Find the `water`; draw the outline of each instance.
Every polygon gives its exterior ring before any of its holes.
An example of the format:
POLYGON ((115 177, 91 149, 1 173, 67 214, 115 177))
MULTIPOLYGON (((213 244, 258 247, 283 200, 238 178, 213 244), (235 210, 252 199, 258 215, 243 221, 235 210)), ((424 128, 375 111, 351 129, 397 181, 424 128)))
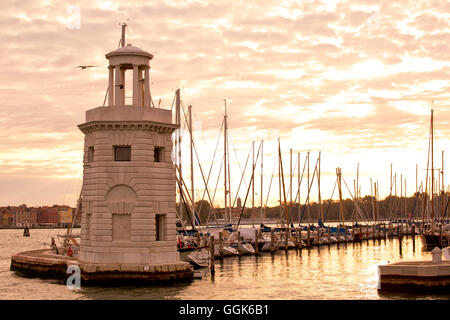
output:
POLYGON ((216 274, 212 276, 204 269, 205 276, 189 283, 139 287, 120 287, 116 288, 86 287, 76 290, 72 290, 57 281, 22 277, 9 271, 11 255, 22 251, 45 248, 44 243, 49 243, 52 236, 56 238, 57 233, 63 234, 65 230, 56 230, 30 229, 31 237, 22 237, 23 230, 0 230, 0 299, 154 299, 247 300, 252 299, 285 300, 296 299, 331 300, 340 299, 349 300, 382 299, 450 299, 449 295, 379 294, 377 290, 378 278, 378 264, 403 260, 431 260, 431 252, 421 252, 422 246, 419 237, 415 237, 415 247, 411 237, 402 239, 401 251, 398 239, 388 240, 372 240, 355 243, 316 247, 300 250, 279 251, 273 255, 265 252, 259 257, 249 256, 224 258, 223 261, 216 260, 216 274))

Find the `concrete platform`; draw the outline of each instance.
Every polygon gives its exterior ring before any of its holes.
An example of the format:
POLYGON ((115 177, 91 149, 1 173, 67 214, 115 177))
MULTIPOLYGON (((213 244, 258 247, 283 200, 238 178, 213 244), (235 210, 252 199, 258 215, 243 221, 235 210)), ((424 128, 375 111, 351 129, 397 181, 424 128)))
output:
POLYGON ((400 262, 379 266, 379 285, 378 290, 383 291, 396 291, 428 293, 446 293, 450 292, 450 261, 443 261, 440 263, 434 263, 431 261, 410 261, 408 262, 400 262))
POLYGON ((43 249, 23 252, 12 256, 10 270, 21 274, 27 276, 65 280, 70 276, 67 272, 69 266, 78 266, 80 270, 81 285, 118 285, 123 284, 128 285, 145 284, 163 281, 189 281, 193 279, 193 268, 188 262, 180 262, 175 264, 141 265, 118 265, 82 264, 74 258, 55 254, 50 249, 43 249))

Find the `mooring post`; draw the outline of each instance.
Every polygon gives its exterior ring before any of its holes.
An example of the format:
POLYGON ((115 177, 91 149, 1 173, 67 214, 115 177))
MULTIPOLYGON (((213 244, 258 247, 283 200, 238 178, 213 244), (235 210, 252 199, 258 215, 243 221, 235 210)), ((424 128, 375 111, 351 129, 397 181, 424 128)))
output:
POLYGON ((366 225, 366 239, 368 245, 369 243, 369 238, 370 240, 369 232, 370 234, 370 229, 369 225, 366 225))
POLYGON ((307 229, 307 247, 309 248, 311 246, 310 239, 310 226, 308 226, 307 229))
POLYGON ((222 260, 223 256, 223 233, 221 232, 219 232, 219 251, 220 257, 222 260))
POLYGON ((345 234, 344 232, 344 239, 346 245, 348 240, 347 237, 347 226, 344 226, 344 230, 345 234))
POLYGON ((255 231, 255 255, 259 255, 259 233, 257 228, 255 231))
POLYGON ((289 227, 286 228, 285 237, 285 250, 288 250, 288 246, 289 234, 289 227))
POLYGON ((242 252, 241 242, 241 238, 239 230, 237 233, 238 241, 238 253, 240 257, 242 252))
POLYGON ((200 233, 198 231, 196 234, 196 243, 197 247, 200 247, 201 245, 200 237, 200 233))
POLYGON ((272 227, 271 231, 271 235, 270 239, 271 243, 270 247, 271 253, 274 253, 275 249, 274 244, 274 230, 272 227))
POLYGON ((214 246, 214 235, 210 236, 210 244, 209 242, 210 248, 210 270, 211 274, 214 274, 215 272, 215 266, 214 261, 215 257, 214 246))

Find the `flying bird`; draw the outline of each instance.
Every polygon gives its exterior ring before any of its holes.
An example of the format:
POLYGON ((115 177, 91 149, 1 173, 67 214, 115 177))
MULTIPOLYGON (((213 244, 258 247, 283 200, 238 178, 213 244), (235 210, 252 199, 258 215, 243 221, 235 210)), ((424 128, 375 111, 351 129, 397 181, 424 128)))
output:
POLYGON ((83 70, 87 68, 95 67, 99 67, 97 66, 93 66, 91 65, 87 66, 81 65, 74 68, 79 68, 83 70))

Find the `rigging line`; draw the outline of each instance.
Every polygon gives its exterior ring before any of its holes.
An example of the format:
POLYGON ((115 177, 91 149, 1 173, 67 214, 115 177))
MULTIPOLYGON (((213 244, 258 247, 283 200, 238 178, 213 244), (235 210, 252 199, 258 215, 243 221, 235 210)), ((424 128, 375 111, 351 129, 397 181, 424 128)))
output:
MULTIPOLYGON (((217 189, 220 176, 224 161, 224 156, 222 156, 221 165, 220 165, 218 177, 216 181, 216 185, 214 191, 212 199, 213 204, 214 203, 215 198, 217 189)), ((212 203, 210 206, 210 210, 208 216, 208 222, 209 220, 212 209, 213 210, 214 208, 212 203)), ((214 213, 215 217, 216 216, 216 221, 217 225, 219 226, 217 218, 217 216, 215 214, 215 210, 214 213)))
MULTIPOLYGON (((237 200, 239 193, 239 192, 242 182, 244 175, 241 175, 240 183, 239 184, 234 201, 232 206, 233 208, 237 200)), ((244 173, 246 168, 246 167, 248 163, 249 157, 251 153, 252 149, 252 147, 250 147, 247 158, 244 168, 244 173)), ((244 182, 245 184, 245 181, 244 182)))
MULTIPOLYGON (((292 176, 290 171, 290 184, 289 187, 287 191, 287 195, 291 194, 290 193, 291 185, 293 185, 293 183, 291 183, 292 179, 292 176)), ((295 160, 293 171, 292 169, 292 172, 295 172, 297 164, 295 160)), ((294 203, 295 201, 297 199, 294 199, 294 203)))
MULTIPOLYGON (((251 184, 254 178, 254 171, 253 171, 250 182, 248 187, 246 196, 242 207, 238 222, 237 224, 237 228, 239 228, 240 223, 241 219, 242 216, 244 211, 246 202, 251 188, 251 184)), ((260 146, 258 149, 257 155, 255 161, 256 163, 258 160, 261 148, 261 143, 260 146)))
MULTIPOLYGON (((214 163, 214 161, 218 147, 219 139, 220 141, 221 133, 224 125, 224 121, 223 119, 221 127, 216 144, 215 150, 213 156, 211 163, 210 169, 208 173, 207 184, 208 185, 209 185, 209 181, 214 163)), ((202 199, 203 201, 206 193, 206 190, 203 191, 202 199)), ((203 202, 200 207, 201 210, 203 204, 203 202)), ((211 205, 213 205, 212 203, 211 205)))
MULTIPOLYGON (((208 181, 205 181, 205 179, 203 171, 199 158, 198 153, 196 147, 196 145, 193 139, 193 137, 191 137, 192 141, 192 143, 196 156, 197 160, 201 173, 203 181, 205 185, 205 191, 207 192, 208 196, 209 199, 212 204, 212 200, 209 191, 208 186, 209 178, 208 176, 208 181)), ((199 205, 202 206, 203 202, 199 205)))
POLYGON ((337 184, 338 180, 336 179, 335 183, 330 200, 327 207, 324 217, 324 221, 323 221, 324 223, 327 218, 328 211, 330 206, 332 202, 332 200, 337 184))
MULTIPOLYGON (((195 222, 193 221, 192 214, 191 216, 192 211, 184 196, 183 192, 180 192, 180 205, 182 201, 184 204, 184 206, 188 212, 187 211, 187 216, 188 216, 190 221, 194 231, 195 229, 195 222)), ((181 191, 183 189, 179 177, 176 176, 176 181, 181 191)), ((176 169, 180 170, 179 169, 177 165, 175 165, 176 169)))
POLYGON ((349 188, 344 178, 341 176, 342 180, 343 178, 344 183, 346 186, 349 193, 352 198, 353 201, 355 205, 356 211, 360 216, 363 220, 367 220, 367 219, 363 214, 363 213, 359 207, 358 203, 356 202, 354 197, 349 188))
MULTIPOLYGON (((189 194, 187 187, 183 179, 180 174, 180 177, 178 178, 177 176, 177 180, 178 184, 182 187, 180 189, 183 190, 182 188, 184 186, 186 190, 186 194, 192 206, 192 203, 193 205, 192 199, 189 194)), ((194 221, 197 220, 200 226, 201 224, 201 222, 195 213, 195 209, 189 208, 193 214, 194 215, 193 219, 194 221)), ((179 168, 176 164, 175 167, 179 173, 179 168)), ((182 192, 179 194, 183 195, 183 199, 184 197, 184 193, 182 192)), ((195 227, 194 228, 195 230, 195 227)))
MULTIPOLYGON (((307 158, 305 158, 305 160, 302 172, 300 179, 300 181, 299 185, 301 186, 302 181, 304 174, 307 162, 307 158)), ((297 197, 298 197, 299 205, 300 203, 300 189, 298 189, 297 194, 296 194, 294 202, 297 201, 297 197)))
POLYGON ((267 195, 265 206, 267 207, 267 205, 270 193, 272 183, 273 179, 276 166, 278 159, 277 161, 277 157, 275 157, 274 165, 272 173, 270 182, 267 195))
MULTIPOLYGON (((205 190, 211 203, 212 203, 211 197, 209 193, 208 184, 209 183, 205 181, 205 179, 203 171, 199 158, 195 143, 193 138, 191 134, 190 137, 190 139, 192 143, 193 148, 195 152, 197 160, 202 176, 203 181, 205 185, 205 190)), ((191 123, 189 123, 188 126, 190 133, 191 131, 191 123)), ((193 204, 194 206, 194 212, 196 212, 195 204, 193 204)), ((186 115, 183 107, 183 112, 186 118, 186 115)), ((202 207, 203 202, 201 202, 200 206, 202 207)), ((204 199, 204 194, 202 199, 203 201, 204 199)), ((187 122, 188 121, 185 121, 185 125, 187 122)), ((194 165, 192 164, 191 164, 192 166, 194 165)), ((190 178, 193 179, 193 177, 190 178)))
MULTIPOLYGON (((318 160, 317 158, 316 163, 313 173, 313 176, 312 176, 310 185, 308 187, 308 194, 306 199, 305 200, 305 204, 303 205, 303 209, 301 213, 301 217, 302 215, 303 217, 307 202, 309 205, 309 201, 310 191, 313 184, 315 175, 317 170, 317 167, 319 159, 318 160)), ((309 217, 308 218, 309 220, 309 217)), ((309 224, 309 221, 308 222, 309 224)))
MULTIPOLYGON (((237 153, 233 142, 232 141, 231 131, 228 128, 229 142, 227 145, 229 147, 230 143, 232 146, 238 163, 238 165, 242 176, 243 175, 245 174, 243 173, 239 160, 239 156, 238 158, 237 153)), ((244 182, 246 185, 245 176, 244 178, 244 182)))

